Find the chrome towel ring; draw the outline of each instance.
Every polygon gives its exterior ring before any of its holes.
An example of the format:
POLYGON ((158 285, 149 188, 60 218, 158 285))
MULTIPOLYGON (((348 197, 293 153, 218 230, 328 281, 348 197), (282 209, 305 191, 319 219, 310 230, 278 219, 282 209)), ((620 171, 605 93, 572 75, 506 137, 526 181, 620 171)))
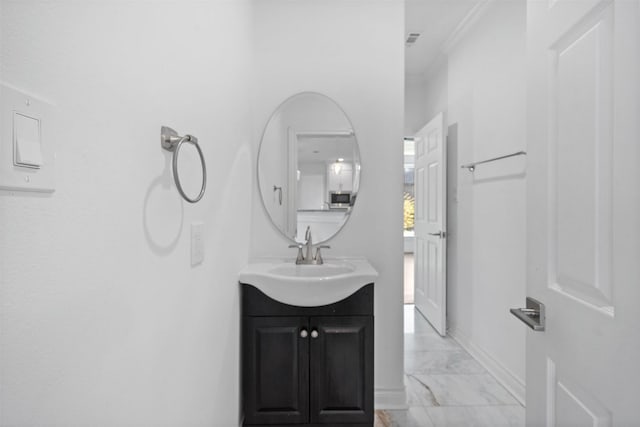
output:
POLYGON ((161 126, 161 146, 165 149, 173 153, 173 160, 172 164, 174 180, 177 188, 182 197, 189 203, 196 203, 201 200, 205 192, 207 179, 206 165, 203 153, 199 145, 196 137, 192 135, 179 136, 177 132, 171 128, 166 126, 161 126), (199 195, 194 199, 193 199, 186 195, 180 182, 178 171, 178 161, 179 151, 183 143, 188 142, 194 145, 198 152, 201 161, 203 176, 202 186, 199 195))

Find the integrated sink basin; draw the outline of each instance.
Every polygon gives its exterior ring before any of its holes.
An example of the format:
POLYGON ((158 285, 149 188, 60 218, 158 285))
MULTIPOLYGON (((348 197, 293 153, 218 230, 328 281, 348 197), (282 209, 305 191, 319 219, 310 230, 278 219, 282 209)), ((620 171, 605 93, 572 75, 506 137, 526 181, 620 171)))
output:
POLYGON ((270 270, 270 273, 280 276, 304 278, 313 277, 327 280, 330 279, 334 279, 341 275, 352 273, 355 271, 356 267, 352 264, 348 263, 342 264, 331 264, 327 263, 320 265, 297 265, 288 263, 290 264, 276 266, 270 270))
POLYGON ((296 265, 292 259, 274 258, 261 258, 253 261, 239 273, 239 283, 252 285, 274 300, 290 305, 311 307, 332 304, 348 297, 362 287, 375 281, 379 273, 363 258, 326 258, 323 265, 296 265))

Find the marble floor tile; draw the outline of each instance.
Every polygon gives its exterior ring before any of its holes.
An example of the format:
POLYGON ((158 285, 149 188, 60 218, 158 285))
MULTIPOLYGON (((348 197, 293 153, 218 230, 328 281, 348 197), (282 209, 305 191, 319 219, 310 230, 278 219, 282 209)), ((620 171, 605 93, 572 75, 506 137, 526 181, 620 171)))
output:
POLYGON ((438 335, 433 335, 419 336, 412 334, 404 334, 404 344, 405 352, 423 351, 441 351, 462 350, 462 348, 456 341, 449 337, 442 337, 438 335))
POLYGON ((469 407, 450 406, 448 407, 441 407, 429 408, 431 411, 425 408, 428 412, 434 426, 439 427, 474 426, 476 422, 472 414, 469 410, 469 407))
POLYGON ((420 407, 435 406, 439 405, 434 394, 428 386, 415 376, 408 373, 405 377, 405 382, 407 397, 407 402, 409 406, 413 407, 415 406, 420 407))
POLYGON ((390 427, 391 425, 391 421, 390 416, 386 410, 376 410, 374 416, 374 427, 390 427))
POLYGON ((441 337, 438 333, 426 320, 419 311, 414 308, 414 305, 405 305, 404 320, 404 330, 405 334, 412 334, 416 336, 423 336, 428 335, 436 337, 441 337))
POLYGON ((380 427, 432 427, 434 426, 425 408, 421 407, 412 407, 407 410, 390 410, 384 411, 387 422, 387 424, 380 427))
POLYGON ((508 406, 480 407, 475 407, 471 408, 471 412, 476 419, 482 422, 489 424, 493 421, 492 425, 496 425, 495 420, 504 425, 513 426, 525 426, 525 408, 520 405, 506 405, 508 406))
POLYGON ((409 409, 405 411, 393 410, 377 411, 375 427, 397 427, 478 426, 483 427, 524 426, 525 410, 495 379, 452 338, 440 336, 411 304, 405 307, 405 382, 409 409))
POLYGON ((452 350, 454 351, 408 352, 405 353, 405 373, 410 374, 479 374, 487 372, 482 366, 465 351, 461 350, 452 350))
POLYGON ((431 391, 437 404, 432 406, 456 406, 479 405, 517 405, 518 403, 513 396, 509 393, 489 374, 416 374, 412 376, 431 391))
POLYGON ((449 406, 425 408, 433 425, 437 427, 473 426, 480 427, 501 427, 505 426, 516 427, 524 427, 525 423, 524 408, 518 405, 508 406, 449 406))

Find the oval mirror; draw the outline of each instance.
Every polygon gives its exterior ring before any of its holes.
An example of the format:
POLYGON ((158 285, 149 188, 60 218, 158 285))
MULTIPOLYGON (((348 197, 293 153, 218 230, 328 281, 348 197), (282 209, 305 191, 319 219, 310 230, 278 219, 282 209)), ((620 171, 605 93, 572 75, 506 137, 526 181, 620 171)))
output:
POLYGON ((357 197, 360 173, 360 157, 354 130, 344 111, 331 99, 321 94, 308 92, 294 95, 283 102, 272 115, 263 133, 258 158, 258 180, 263 204, 274 225, 288 238, 298 243, 305 243, 305 230, 310 227, 314 244, 328 241, 342 228, 348 219, 357 197))

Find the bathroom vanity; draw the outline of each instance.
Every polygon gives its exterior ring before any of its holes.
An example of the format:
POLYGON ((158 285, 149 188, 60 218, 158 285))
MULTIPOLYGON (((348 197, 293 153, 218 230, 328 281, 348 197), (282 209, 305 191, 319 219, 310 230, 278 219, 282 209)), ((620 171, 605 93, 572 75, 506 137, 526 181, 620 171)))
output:
POLYGON ((374 418, 373 404, 374 378, 374 326, 373 309, 374 287, 377 271, 363 258, 325 259, 320 252, 330 248, 325 244, 345 226, 355 205, 359 186, 361 166, 355 131, 344 111, 331 99, 318 93, 306 92, 289 97, 273 113, 263 133, 258 159, 258 181, 263 207, 275 227, 298 253, 295 258, 265 258, 253 261, 239 274, 242 302, 242 391, 245 426, 372 427, 374 418))
POLYGON ((271 298, 250 284, 242 284, 242 374, 244 413, 244 426, 291 425, 371 426, 373 422, 373 365, 374 361, 373 284, 366 285, 344 300, 329 305, 306 307, 284 304, 271 298))

